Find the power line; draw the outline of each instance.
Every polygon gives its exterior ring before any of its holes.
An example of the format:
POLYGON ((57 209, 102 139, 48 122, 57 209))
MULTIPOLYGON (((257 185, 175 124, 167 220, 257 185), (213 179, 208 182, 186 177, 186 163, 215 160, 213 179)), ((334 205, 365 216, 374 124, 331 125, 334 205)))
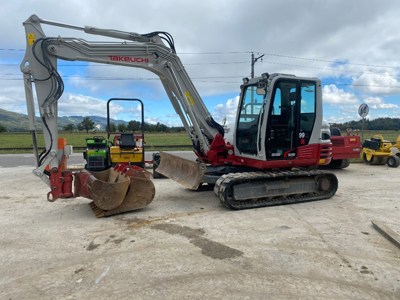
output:
MULTIPOLYGON (((368 71, 359 71, 343 70, 332 68, 311 66, 277 62, 275 61, 263 61, 263 63, 299 68, 323 70, 335 72, 343 72, 357 74, 384 74, 393 77, 397 76, 394 74, 387 74, 386 72, 368 71)), ((328 63, 335 63, 339 64, 338 66, 354 65, 358 66, 379 67, 400 68, 398 67, 392 67, 380 65, 364 64, 351 63, 347 62, 342 63, 339 61, 326 60, 278 54, 270 53, 264 53, 268 56, 282 57, 286 58, 304 60, 328 63)), ((117 81, 130 80, 158 80, 158 78, 130 78, 116 77, 112 78, 102 77, 93 77, 83 76, 83 78, 73 75, 71 76, 64 76, 64 78, 73 78, 91 80, 113 80, 117 81)), ((248 61, 234 61, 230 62, 210 62, 186 63, 185 66, 208 65, 227 65, 248 64, 248 61)), ((194 77, 191 79, 204 82, 210 82, 209 79, 236 79, 246 77, 247 75, 238 76, 200 77, 194 77)), ((244 51, 231 51, 229 52, 197 52, 179 53, 182 54, 248 54, 254 52, 244 51)), ((377 87, 393 88, 396 89, 400 87, 394 86, 364 85, 334 83, 339 86, 344 85, 377 87)), ((59 64, 59 67, 85 67, 89 66, 89 63, 85 64, 59 64)), ((105 64, 91 64, 90 67, 113 67, 113 65, 105 64)), ((22 49, 11 49, 0 48, 0 51, 25 51, 22 49)), ((19 66, 19 64, 7 63, 0 63, 3 66, 19 66)), ((17 76, 20 74, 5 73, 7 74, 0 74, 0 76, 17 76)), ((19 78, 0 78, 0 80, 22 80, 19 78)), ((260 58, 265 55, 261 55, 260 58)))
MULTIPOLYGON (((323 70, 337 72, 343 72, 357 74, 386 74, 393 77, 397 75, 393 74, 387 74, 387 72, 381 71, 382 72, 376 71, 362 71, 344 70, 326 67, 319 67, 307 65, 292 64, 288 63, 284 63, 273 61, 262 61, 261 63, 271 64, 283 66, 300 68, 309 69, 323 70)), ((229 65, 248 64, 248 61, 233 61, 231 62, 209 62, 189 63, 185 63, 185 66, 208 65, 229 65)), ((87 64, 58 64, 59 67, 88 67, 89 63, 87 64)), ((114 65, 106 64, 91 64, 90 67, 115 67, 114 65)), ((15 63, 0 63, 0 66, 19 66, 19 64, 15 63)), ((392 68, 397 68, 396 66, 392 68)))
POLYGON ((9 48, 8 49, 4 48, 0 48, 0 51, 25 51, 25 49, 21 49, 9 48))
MULTIPOLYGON (((346 61, 343 61, 343 59, 332 60, 306 57, 273 53, 263 52, 255 52, 258 53, 262 53, 266 56, 270 56, 277 57, 287 58, 299 60, 303 60, 319 62, 347 65, 361 66, 368 67, 385 68, 400 69, 400 66, 393 66, 374 64, 355 63, 346 61)), ((209 52, 186 52, 178 53, 178 55, 216 55, 237 54, 250 54, 254 51, 211 51, 209 52)), ((0 48, 0 51, 25 51, 25 49, 7 48, 0 48)), ((242 61, 237 63, 243 63, 242 61)))
MULTIPOLYGON (((262 63, 277 65, 283 66, 300 68, 309 69, 323 70, 327 71, 338 72, 336 73, 342 72, 356 74, 384 74, 393 77, 397 76, 394 74, 389 74, 383 71, 379 72, 380 71, 362 71, 344 70, 325 67, 319 67, 302 65, 294 64, 282 63, 271 61, 263 61, 262 63)), ((230 65, 245 64, 249 64, 245 61, 236 61, 234 62, 215 62, 193 63, 188 63, 184 66, 208 65, 230 65)), ((58 67, 87 67, 88 65, 83 64, 69 65, 59 64, 58 67)), ((114 67, 114 65, 104 64, 96 64, 89 67, 114 67)), ((0 65, 5 66, 19 66, 19 64, 4 64, 0 63, 0 65)), ((0 75, 17 75, 15 74, 0 74, 0 75)))
MULTIPOLYGON (((176 54, 183 55, 197 55, 197 54, 201 55, 205 55, 224 54, 248 54, 253 52, 251 51, 212 51, 208 52, 181 52, 176 54)), ((0 48, 0 51, 25 51, 25 49, 7 48, 0 48)))
POLYGON ((366 87, 383 88, 396 89, 400 89, 400 86, 379 85, 367 84, 360 84, 346 83, 328 82, 322 82, 320 83, 324 86, 329 85, 335 84, 333 85, 340 86, 347 86, 362 87, 366 87))
POLYGON ((188 52, 176 53, 179 55, 216 55, 235 54, 246 54, 253 53, 250 51, 222 51, 220 52, 188 52))
MULTIPOLYGON (((248 61, 233 61, 231 62, 207 62, 191 63, 187 63, 183 64, 186 66, 195 65, 212 65, 239 64, 248 64, 248 61)), ((85 67, 89 66, 89 62, 88 64, 58 64, 59 67, 85 67)), ((117 65, 103 64, 101 63, 98 63, 90 65, 90 67, 114 67, 117 65)), ((17 63, 0 63, 1 66, 18 66, 21 64, 17 63)), ((121 67, 126 67, 124 66, 118 66, 121 67)))
MULTIPOLYGON (((74 76, 63 76, 63 78, 82 80, 113 80, 117 81, 136 80, 157 80, 158 82, 159 78, 157 77, 95 77, 89 76, 81 77, 73 75, 74 76)), ((238 79, 242 80, 242 78, 246 76, 242 75, 244 76, 226 76, 204 77, 191 77, 191 79, 195 80, 216 79, 238 79)), ((22 80, 22 75, 21 73, 21 78, 0 78, 0 80, 22 80)), ((18 75, 14 75, 12 76, 16 76, 18 75)))
MULTIPOLYGON (((384 74, 391 77, 397 77, 396 74, 389 74, 383 71, 379 72, 380 71, 362 71, 344 70, 325 67, 320 67, 292 64, 281 63, 272 61, 263 61, 262 64, 270 64, 291 67, 307 69, 312 69, 326 71, 330 71, 338 73, 348 73, 361 75, 362 74, 384 74)), ((250 62, 244 62, 237 61, 235 62, 215 62, 195 63, 191 63, 185 64, 185 66, 208 65, 228 65, 247 64, 250 62)), ((59 64, 58 67, 88 67, 88 65, 81 64, 73 65, 67 65, 59 64)), ((104 64, 96 64, 89 67, 114 67, 114 65, 104 64)), ((20 74, 5 73, 7 74, 0 74, 0 76, 17 76, 20 74)), ((19 64, 0 64, 0 65, 7 66, 19 66, 19 64)), ((123 66, 118 66, 121 67, 123 66)))
POLYGON ((269 53, 265 53, 265 55, 270 56, 281 57, 294 59, 303 60, 313 61, 331 63, 346 65, 350 65, 363 66, 369 67, 388 68, 393 68, 397 69, 400 68, 400 66, 392 66, 382 65, 370 64, 354 63, 346 62, 342 62, 339 60, 327 60, 314 58, 310 58, 294 56, 279 54, 269 53))
POLYGON ((325 67, 320 67, 292 64, 281 63, 277 62, 269 61, 263 61, 262 63, 272 64, 277 65, 292 67, 308 69, 312 69, 329 71, 338 72, 348 73, 359 74, 386 74, 392 77, 393 77, 397 76, 394 74, 387 74, 387 72, 371 71, 362 71, 344 70, 331 68, 325 67))
MULTIPOLYGON (((194 81, 206 83, 215 83, 234 84, 238 85, 238 81, 242 82, 241 81, 244 76, 223 76, 219 77, 193 77, 192 80, 194 81), (237 79, 237 81, 233 81, 211 80, 212 79, 237 79)), ((90 80, 103 81, 159 81, 159 78, 144 77, 136 78, 127 78, 109 77, 111 78, 103 77, 87 77, 83 78, 74 76, 65 76, 62 78, 74 78, 80 80, 87 80, 92 81, 90 80)), ((339 83, 341 82, 320 82, 324 86, 331 85, 333 84, 337 86, 342 86, 365 87, 382 88, 395 89, 400 89, 400 86, 379 85, 367 84, 339 83)), ((9 81, 21 81, 23 78, 5 78, 0 80, 9 81)))

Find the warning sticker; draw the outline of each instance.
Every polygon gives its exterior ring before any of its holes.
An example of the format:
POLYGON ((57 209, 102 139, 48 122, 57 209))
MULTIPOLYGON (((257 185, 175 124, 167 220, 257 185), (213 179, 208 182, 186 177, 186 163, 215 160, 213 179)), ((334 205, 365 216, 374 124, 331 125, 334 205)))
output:
POLYGON ((35 41, 35 37, 33 33, 28 33, 27 35, 27 39, 28 45, 32 46, 33 45, 35 41))
POLYGON ((189 91, 187 91, 184 93, 188 101, 192 106, 193 104, 194 106, 195 102, 189 91))

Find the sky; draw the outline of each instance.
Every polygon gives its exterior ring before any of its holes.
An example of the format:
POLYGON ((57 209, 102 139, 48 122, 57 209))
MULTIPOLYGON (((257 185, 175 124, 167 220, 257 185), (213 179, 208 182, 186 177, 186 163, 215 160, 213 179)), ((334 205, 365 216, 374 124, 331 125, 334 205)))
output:
MULTIPOLYGON (((135 1, 73 0, 65 1, 43 0, 15 0, 2 3, 0 22, 0 109, 27 114, 22 75, 19 66, 23 58, 26 45, 23 23, 30 15, 35 14, 44 19, 83 27, 87 25, 104 28, 141 33, 165 30, 173 36, 177 53, 210 113, 220 123, 225 117, 228 124, 234 121, 242 78, 251 76, 251 53, 257 57, 265 55, 253 65, 256 77, 266 72, 293 74, 298 76, 317 77, 322 80, 324 119, 332 124, 361 119, 357 110, 363 102, 369 105, 368 119, 383 117, 400 117, 400 1, 394 0, 221 0, 171 0, 135 1)), ((169 126, 181 126, 181 121, 177 116, 158 78, 150 72, 140 69, 80 62, 68 62, 60 60, 58 70, 63 76, 65 91, 59 101, 59 116, 89 115, 106 116, 106 101, 113 97, 136 98, 143 100, 145 121, 151 123, 159 122, 169 126)), ((136 104, 119 102, 111 105, 110 112, 113 118, 127 120, 140 120, 140 109, 136 104)), ((47 36, 77 37, 92 41, 106 41, 101 37, 77 31, 42 25, 47 36)))

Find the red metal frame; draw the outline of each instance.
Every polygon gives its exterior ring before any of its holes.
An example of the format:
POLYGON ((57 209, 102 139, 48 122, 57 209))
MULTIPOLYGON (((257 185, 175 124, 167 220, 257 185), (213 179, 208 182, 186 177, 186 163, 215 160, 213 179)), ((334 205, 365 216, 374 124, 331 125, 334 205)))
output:
POLYGON ((267 160, 266 161, 235 155, 234 148, 230 143, 225 143, 222 135, 217 134, 210 146, 210 149, 207 153, 206 161, 215 166, 225 165, 242 166, 263 170, 279 168, 304 167, 318 165, 320 157, 322 153, 330 162, 331 152, 331 145, 312 144, 301 146, 295 149, 289 151, 297 151, 296 158, 291 158, 285 157, 281 159, 267 160))
POLYGON ((340 159, 359 158, 361 154, 362 149, 360 140, 360 136, 331 136, 332 148, 332 159, 336 160, 340 159))

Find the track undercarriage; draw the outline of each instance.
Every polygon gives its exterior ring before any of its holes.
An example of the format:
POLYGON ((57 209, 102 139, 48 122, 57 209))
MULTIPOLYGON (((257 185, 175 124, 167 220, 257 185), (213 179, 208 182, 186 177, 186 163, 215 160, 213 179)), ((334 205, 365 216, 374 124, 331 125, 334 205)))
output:
POLYGON ((214 191, 223 206, 232 209, 245 209, 276 205, 290 204, 327 199, 331 198, 336 193, 338 186, 338 180, 334 173, 328 171, 316 170, 292 170, 270 171, 257 171, 246 168, 228 166, 226 167, 212 167, 192 161, 163 152, 161 152, 161 163, 156 171, 178 182, 187 188, 196 190, 204 183, 215 184, 214 191))
POLYGON ((331 198, 336 192, 338 187, 338 181, 335 174, 318 170, 303 171, 288 171, 266 172, 255 172, 233 173, 224 175, 219 178, 215 184, 214 191, 221 203, 226 207, 232 209, 245 209, 276 205, 290 204, 327 199, 331 198))

